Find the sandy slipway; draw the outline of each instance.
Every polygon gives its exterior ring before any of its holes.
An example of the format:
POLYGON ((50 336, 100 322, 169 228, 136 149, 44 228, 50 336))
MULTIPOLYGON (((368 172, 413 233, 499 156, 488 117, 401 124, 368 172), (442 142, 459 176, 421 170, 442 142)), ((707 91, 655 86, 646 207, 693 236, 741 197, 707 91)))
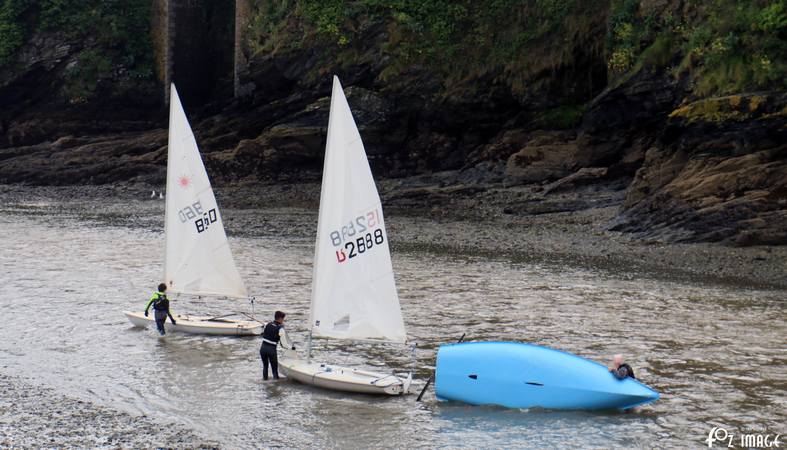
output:
POLYGON ((0 448, 190 448, 219 448, 218 444, 202 437, 180 425, 174 424, 162 424, 160 420, 153 420, 149 417, 132 415, 61 395, 48 388, 26 383, 17 378, 0 374, 0 448))

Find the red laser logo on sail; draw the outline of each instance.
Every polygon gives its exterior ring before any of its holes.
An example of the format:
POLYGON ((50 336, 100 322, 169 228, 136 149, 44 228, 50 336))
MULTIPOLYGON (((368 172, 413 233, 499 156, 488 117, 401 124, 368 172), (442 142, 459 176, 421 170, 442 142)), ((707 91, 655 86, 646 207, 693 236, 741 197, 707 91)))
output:
POLYGON ((188 188, 191 183, 191 181, 187 176, 183 175, 177 180, 177 182, 183 189, 188 188))

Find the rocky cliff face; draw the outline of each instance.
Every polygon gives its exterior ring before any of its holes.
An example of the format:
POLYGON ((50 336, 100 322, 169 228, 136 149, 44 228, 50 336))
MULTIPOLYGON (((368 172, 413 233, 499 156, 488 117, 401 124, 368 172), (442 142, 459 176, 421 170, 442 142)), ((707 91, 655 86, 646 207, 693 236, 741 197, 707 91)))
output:
POLYGON ((784 244, 787 240, 784 224, 787 219, 787 112, 787 95, 749 94, 703 99, 680 107, 669 113, 664 130, 650 148, 646 150, 644 162, 630 186, 620 214, 611 228, 669 240, 698 241, 728 241, 739 245, 762 244, 784 244))
MULTIPOLYGON (((741 245, 787 243, 787 102, 780 82, 768 78, 768 67, 782 67, 769 40, 750 52, 760 58, 735 70, 759 79, 746 85, 759 90, 748 93, 727 83, 734 96, 706 79, 721 79, 711 69, 727 74, 724 58, 755 45, 749 41, 733 42, 714 37, 715 29, 701 30, 703 18, 716 17, 730 0, 719 0, 712 6, 676 1, 612 1, 599 6, 569 1, 519 2, 523 6, 484 16, 478 2, 450 2, 446 9, 427 9, 434 1, 410 9, 376 8, 380 2, 300 2, 297 9, 261 5, 251 13, 243 47, 249 65, 240 75, 246 97, 186 106, 212 178, 219 184, 247 181, 275 183, 319 180, 328 114, 331 73, 341 78, 376 174, 397 178, 438 174, 434 185, 481 186, 535 185, 541 197, 587 185, 627 187, 618 217, 608 228, 666 241, 719 241, 741 245)), ((78 62, 80 42, 41 32, 31 36, 17 57, 17 69, 0 71, 0 100, 9 107, 0 116, 0 183, 68 184, 126 182, 162 183, 165 175, 166 113, 145 87, 131 94, 133 101, 93 101, 73 105, 54 102, 65 69, 78 62)), ((783 36, 787 29, 787 12, 763 6, 749 14, 761 29, 732 24, 732 34, 737 26, 783 36)), ((474 188, 451 191, 472 196, 474 188)), ((513 205, 508 211, 530 211, 513 205)), ((574 209, 592 204, 579 202, 574 209)))

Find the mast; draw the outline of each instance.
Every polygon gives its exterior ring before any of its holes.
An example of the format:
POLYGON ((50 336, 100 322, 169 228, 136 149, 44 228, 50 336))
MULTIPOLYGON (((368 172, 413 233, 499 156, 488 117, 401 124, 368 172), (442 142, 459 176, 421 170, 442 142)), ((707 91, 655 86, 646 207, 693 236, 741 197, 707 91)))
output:
MULTIPOLYGON (((165 185, 168 190, 173 172, 172 142, 174 142, 173 132, 175 127, 173 127, 175 110, 176 106, 172 99, 177 97, 177 92, 173 82, 170 87, 169 92, 169 115, 167 168, 166 183, 165 185)), ((164 232, 165 236, 164 255, 164 268, 163 279, 165 283, 169 284, 169 280, 165 280, 168 273, 167 268, 168 259, 167 254, 169 234, 169 227, 167 218, 171 207, 169 203, 173 202, 168 194, 165 198, 165 223, 164 232)))

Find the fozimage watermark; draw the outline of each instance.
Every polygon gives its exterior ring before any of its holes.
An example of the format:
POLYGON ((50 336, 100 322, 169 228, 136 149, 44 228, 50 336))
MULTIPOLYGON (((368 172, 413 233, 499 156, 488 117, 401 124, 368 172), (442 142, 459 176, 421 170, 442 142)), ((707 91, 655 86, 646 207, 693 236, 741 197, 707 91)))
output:
POLYGON ((721 427, 712 427, 705 441, 711 449, 716 445, 723 447, 764 448, 781 448, 780 434, 766 433, 744 433, 736 434, 721 427))

